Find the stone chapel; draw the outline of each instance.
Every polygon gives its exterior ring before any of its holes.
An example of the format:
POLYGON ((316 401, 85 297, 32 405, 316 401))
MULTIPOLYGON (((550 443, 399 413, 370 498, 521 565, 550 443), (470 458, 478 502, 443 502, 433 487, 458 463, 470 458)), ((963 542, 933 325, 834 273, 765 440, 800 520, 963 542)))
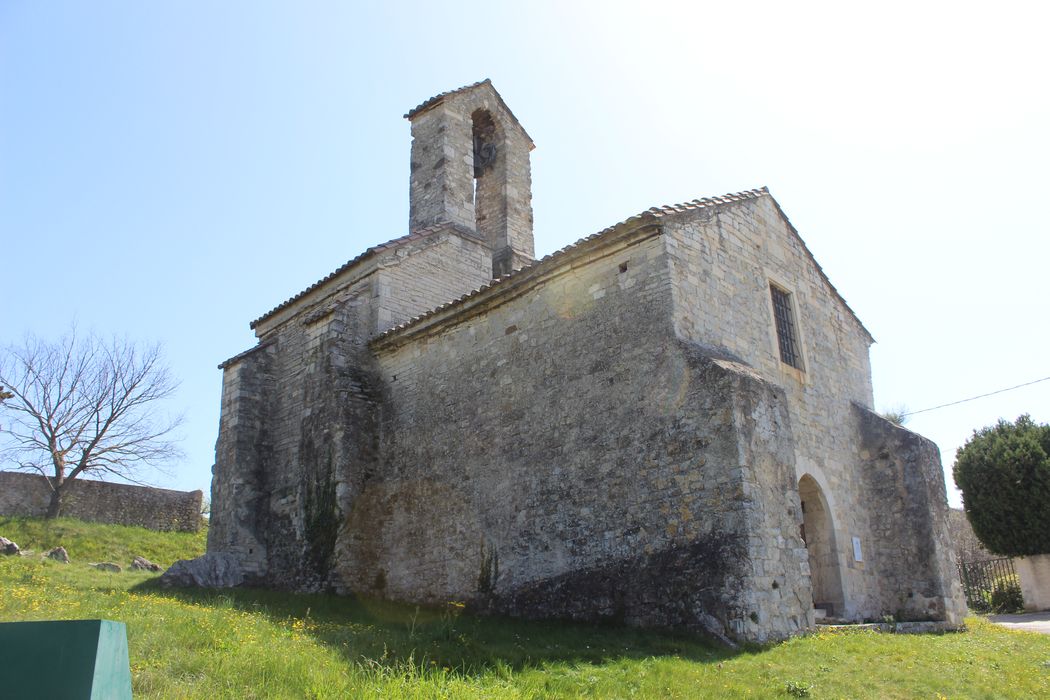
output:
POLYGON ((224 363, 221 418, 212 490, 212 517, 205 565, 234 571, 233 581, 294 590, 325 590, 425 604, 461 601, 477 611, 527 617, 596 620, 704 631, 726 640, 773 640, 809 629, 822 617, 853 621, 885 617, 959 624, 965 611, 948 535, 948 510, 939 454, 935 444, 874 414, 869 353, 872 337, 828 279, 781 208, 765 188, 650 209, 537 260, 534 253, 530 163, 533 142, 488 80, 433 97, 407 113, 412 135, 408 234, 365 251, 251 323, 259 343, 224 363))

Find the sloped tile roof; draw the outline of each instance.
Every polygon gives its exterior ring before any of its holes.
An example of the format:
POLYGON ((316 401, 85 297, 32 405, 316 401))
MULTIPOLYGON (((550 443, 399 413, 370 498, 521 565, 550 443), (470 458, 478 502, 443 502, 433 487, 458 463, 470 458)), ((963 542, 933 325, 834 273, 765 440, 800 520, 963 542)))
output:
POLYGON ((626 219, 603 230, 580 239, 519 269, 446 303, 410 319, 379 334, 372 340, 377 340, 394 335, 438 313, 462 303, 540 266, 546 266, 584 245, 588 245, 615 231, 649 222, 656 222, 665 217, 688 212, 719 207, 768 196, 834 295, 839 299, 861 328, 874 343, 874 340, 863 324, 832 284, 792 224, 766 187, 735 193, 692 200, 688 202, 654 207, 626 219))
POLYGON ((279 304, 250 323, 250 328, 254 329, 259 323, 296 302, 327 283, 352 267, 379 253, 397 248, 409 242, 421 240, 435 233, 448 229, 457 231, 461 234, 476 238, 475 234, 465 232, 462 228, 450 223, 439 223, 432 226, 416 230, 408 234, 368 248, 363 252, 345 263, 332 272, 300 292, 279 304))

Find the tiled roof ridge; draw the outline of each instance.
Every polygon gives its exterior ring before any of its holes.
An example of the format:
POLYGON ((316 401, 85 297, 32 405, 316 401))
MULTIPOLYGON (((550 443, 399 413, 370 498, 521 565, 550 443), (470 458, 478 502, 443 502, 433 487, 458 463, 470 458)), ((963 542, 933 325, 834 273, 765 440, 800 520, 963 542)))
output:
POLYGON ((432 234, 445 230, 451 230, 459 234, 480 240, 476 234, 458 225, 448 222, 440 222, 430 226, 414 230, 407 234, 370 247, 355 257, 349 260, 324 277, 298 293, 279 304, 251 322, 249 328, 254 329, 257 324, 289 306, 327 283, 355 265, 381 252, 397 248, 409 242, 420 240, 432 234))
POLYGON ((447 97, 487 84, 491 85, 491 81, 488 77, 480 81, 451 90, 440 93, 424 101, 403 115, 405 119, 410 119, 419 113, 437 104, 442 101, 447 97))
POLYGON ((509 280, 576 249, 580 246, 603 237, 608 234, 632 224, 640 224, 649 219, 658 219, 669 214, 698 210, 714 206, 720 206, 758 198, 762 196, 769 196, 768 187, 763 187, 725 195, 692 200, 683 203, 653 207, 588 236, 584 237, 522 267, 469 292, 457 298, 409 319, 378 334, 373 341, 388 337, 430 317, 437 313, 462 303, 509 280))
POLYGON ((730 193, 720 196, 701 198, 682 203, 652 207, 641 214, 649 214, 659 217, 671 214, 697 210, 713 206, 717 206, 757 198, 769 194, 768 187, 763 187, 735 193, 730 193))

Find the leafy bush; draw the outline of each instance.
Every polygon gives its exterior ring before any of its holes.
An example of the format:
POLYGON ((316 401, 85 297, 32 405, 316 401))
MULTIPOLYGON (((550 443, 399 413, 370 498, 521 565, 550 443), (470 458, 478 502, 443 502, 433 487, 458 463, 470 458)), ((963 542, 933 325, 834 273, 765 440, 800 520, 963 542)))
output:
POLYGON ((808 697, 813 687, 812 684, 800 681, 788 681, 785 685, 785 691, 788 695, 801 698, 804 697, 808 697))
POLYGON ((957 485, 963 493, 964 509, 976 535, 991 552, 1007 556, 1023 556, 1050 553, 1050 508, 1045 507, 1050 501, 1050 426, 1035 424, 1028 415, 1021 415, 1014 424, 1001 419, 997 425, 978 430, 957 453, 953 474, 957 485))
POLYGON ((990 595, 990 609, 996 613, 1010 613, 1023 611, 1024 607, 1022 592, 1016 577, 1012 577, 1012 580, 997 582, 990 595))
POLYGON ((976 592, 976 597, 968 600, 969 607, 975 612, 984 613, 1010 613, 1023 611, 1024 605, 1022 593, 1017 574, 994 577, 989 587, 976 592))

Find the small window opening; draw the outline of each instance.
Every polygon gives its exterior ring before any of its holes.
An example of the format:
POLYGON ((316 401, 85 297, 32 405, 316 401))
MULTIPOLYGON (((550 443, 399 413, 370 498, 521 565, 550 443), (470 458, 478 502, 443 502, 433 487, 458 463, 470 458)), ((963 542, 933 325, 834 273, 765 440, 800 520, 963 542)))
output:
POLYGON ((626 272, 628 268, 628 262, 624 262, 619 265, 619 271, 620 273, 624 273, 626 272))
POLYGON ((798 369, 803 369, 801 354, 799 350, 798 336, 789 293, 771 284, 770 289, 773 304, 774 316, 780 356, 782 362, 798 369))

